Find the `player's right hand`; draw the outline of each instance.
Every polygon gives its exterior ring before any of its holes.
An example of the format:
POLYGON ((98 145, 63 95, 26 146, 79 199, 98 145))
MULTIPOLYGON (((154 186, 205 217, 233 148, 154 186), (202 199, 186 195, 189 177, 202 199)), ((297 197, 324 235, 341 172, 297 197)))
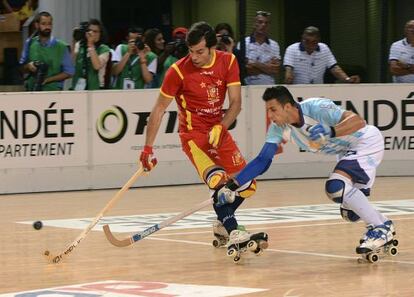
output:
POLYGON ((140 155, 140 160, 144 169, 144 171, 148 172, 152 170, 156 165, 157 164, 157 160, 153 155, 153 151, 152 146, 146 145, 145 145, 140 155))

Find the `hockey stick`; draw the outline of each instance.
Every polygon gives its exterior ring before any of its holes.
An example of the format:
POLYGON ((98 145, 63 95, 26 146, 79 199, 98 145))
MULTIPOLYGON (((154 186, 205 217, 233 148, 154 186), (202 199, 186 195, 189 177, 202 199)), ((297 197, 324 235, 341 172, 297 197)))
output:
POLYGON ((88 234, 94 227, 98 222, 115 204, 132 185, 136 181, 139 176, 143 175, 144 170, 141 166, 134 174, 115 195, 97 215, 93 220, 71 244, 67 246, 67 248, 59 254, 55 256, 51 255, 49 251, 45 251, 43 255, 47 256, 52 263, 59 263, 63 258, 63 257, 67 256, 78 246, 81 241, 85 239, 88 234))
POLYGON ((210 198, 202 202, 183 212, 176 215, 158 224, 151 226, 144 230, 130 236, 124 239, 118 240, 113 234, 110 229, 109 225, 104 225, 103 228, 106 237, 111 244, 118 247, 124 247, 129 246, 157 231, 158 231, 188 216, 209 205, 213 203, 213 198, 210 198))

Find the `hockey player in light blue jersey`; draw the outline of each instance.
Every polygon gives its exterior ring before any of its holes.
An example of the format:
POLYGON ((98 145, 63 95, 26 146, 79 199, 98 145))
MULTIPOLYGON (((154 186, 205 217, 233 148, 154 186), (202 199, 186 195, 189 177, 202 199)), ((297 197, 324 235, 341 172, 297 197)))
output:
POLYGON ((233 200, 235 190, 248 181, 266 172, 271 164, 273 157, 283 141, 291 140, 302 149, 311 152, 337 155, 337 163, 325 185, 326 194, 330 200, 340 205, 340 213, 345 220, 355 222, 361 219, 367 224, 367 229, 356 249, 356 253, 366 255, 392 243, 395 233, 393 223, 372 206, 367 198, 374 181, 377 167, 383 158, 384 148, 384 142, 381 133, 375 126, 367 125, 359 115, 335 105, 333 101, 325 98, 310 98, 300 103, 296 102, 287 88, 282 86, 267 88, 263 95, 266 106, 267 115, 271 122, 267 132, 266 141, 260 153, 237 175, 216 193, 216 204, 221 205, 233 200))

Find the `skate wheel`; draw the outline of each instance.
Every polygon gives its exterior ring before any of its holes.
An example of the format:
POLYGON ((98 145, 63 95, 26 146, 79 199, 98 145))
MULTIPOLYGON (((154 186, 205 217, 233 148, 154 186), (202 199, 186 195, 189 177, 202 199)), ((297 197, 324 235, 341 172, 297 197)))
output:
POLYGON ((397 239, 394 239, 392 242, 392 243, 394 246, 398 246, 399 243, 397 239))
POLYGON ((241 257, 240 256, 236 256, 233 258, 233 262, 236 263, 238 263, 241 259, 241 257))
POLYGON ((259 243, 259 247, 264 250, 265 249, 267 249, 269 245, 267 241, 260 241, 259 243))
POLYGON ((249 250, 253 252, 254 251, 258 248, 258 245, 256 241, 252 240, 248 242, 247 247, 249 250))
POLYGON ((236 254, 234 253, 238 253, 237 252, 234 248, 230 248, 232 249, 227 250, 227 256, 232 257, 236 254))
POLYGON ((212 241, 212 245, 216 248, 219 248, 220 246, 220 242, 216 239, 212 241))
POLYGON ((367 256, 367 260, 372 263, 374 263, 378 261, 379 259, 378 255, 376 254, 368 254, 367 256))
POLYGON ((391 247, 388 251, 388 255, 393 256, 397 255, 398 253, 398 249, 395 247, 391 247))
POLYGON ((254 254, 258 256, 262 254, 263 253, 263 249, 261 248, 256 248, 258 249, 254 250, 254 254))

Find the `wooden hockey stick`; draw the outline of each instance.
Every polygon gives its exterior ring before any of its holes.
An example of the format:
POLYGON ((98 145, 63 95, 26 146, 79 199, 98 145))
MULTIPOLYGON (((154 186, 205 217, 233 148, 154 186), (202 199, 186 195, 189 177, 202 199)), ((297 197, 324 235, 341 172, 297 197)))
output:
POLYGON ((67 256, 78 246, 81 241, 85 239, 88 234, 105 214, 112 208, 115 204, 123 195, 134 183, 138 177, 144 174, 144 170, 141 166, 134 174, 115 195, 106 205, 96 216, 93 220, 72 243, 68 245, 66 249, 57 255, 51 255, 49 251, 45 251, 44 254, 52 263, 59 263, 63 258, 67 256))
POLYGON ((157 231, 162 229, 184 218, 213 203, 213 198, 210 198, 202 202, 183 212, 176 215, 158 224, 156 224, 144 230, 130 236, 124 239, 118 240, 113 234, 110 229, 109 225, 104 225, 103 228, 105 235, 109 242, 115 246, 120 247, 124 247, 129 246, 157 231))

